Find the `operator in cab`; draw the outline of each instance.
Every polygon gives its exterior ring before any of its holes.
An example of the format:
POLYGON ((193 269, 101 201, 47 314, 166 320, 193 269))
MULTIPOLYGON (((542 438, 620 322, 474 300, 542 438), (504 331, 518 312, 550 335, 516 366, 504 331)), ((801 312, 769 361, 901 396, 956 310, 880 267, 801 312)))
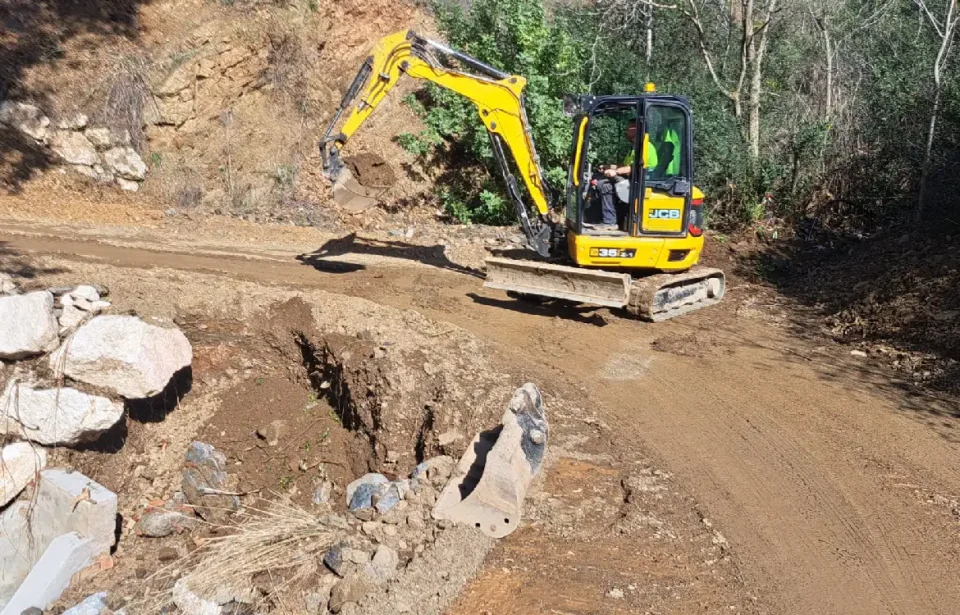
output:
MULTIPOLYGON (((604 170, 604 175, 609 178, 613 179, 620 176, 629 178, 634 160, 635 154, 633 147, 636 135, 637 123, 635 119, 631 119, 628 124, 625 133, 625 137, 630 146, 629 152, 625 157, 621 166, 611 166, 604 170)), ((649 168, 655 168, 657 164, 657 156, 656 149, 651 146, 649 139, 645 137, 644 141, 644 145, 646 152, 646 161, 649 168)))
MULTIPOLYGON (((618 220, 621 216, 617 209, 613 184, 624 179, 629 179, 635 157, 634 146, 637 128, 637 119, 632 119, 628 123, 625 133, 626 140, 629 145, 629 151, 620 166, 613 165, 603 168, 603 174, 609 181, 597 183, 596 187, 600 197, 602 222, 585 225, 589 228, 601 231, 615 231, 619 229, 618 220)), ((656 149, 651 144, 649 139, 645 134, 644 143, 648 168, 655 168, 657 164, 657 156, 656 149)))

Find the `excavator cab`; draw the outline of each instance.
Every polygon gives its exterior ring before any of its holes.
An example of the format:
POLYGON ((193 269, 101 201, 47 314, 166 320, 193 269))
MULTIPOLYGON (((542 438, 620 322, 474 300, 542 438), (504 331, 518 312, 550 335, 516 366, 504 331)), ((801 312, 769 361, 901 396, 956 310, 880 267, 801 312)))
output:
POLYGON ((565 219, 569 255, 578 265, 601 267, 641 267, 668 270, 688 269, 697 262, 702 244, 702 193, 693 186, 692 121, 688 102, 682 97, 657 94, 649 91, 641 96, 584 96, 565 100, 565 109, 573 118, 574 130, 566 193, 565 219))

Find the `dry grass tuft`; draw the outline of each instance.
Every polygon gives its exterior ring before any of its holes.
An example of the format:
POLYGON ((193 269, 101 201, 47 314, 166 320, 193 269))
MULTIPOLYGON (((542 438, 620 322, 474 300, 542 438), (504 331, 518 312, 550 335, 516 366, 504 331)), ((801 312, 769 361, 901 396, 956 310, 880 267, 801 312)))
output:
POLYGON ((203 599, 224 595, 224 590, 251 591, 253 576, 263 573, 283 578, 283 582, 275 586, 268 595, 258 595, 256 607, 266 607, 268 603, 277 600, 282 590, 316 572, 319 559, 334 541, 336 533, 318 522, 315 515, 285 500, 270 504, 265 510, 247 509, 240 523, 230 528, 231 534, 205 540, 201 547, 185 558, 159 570, 146 580, 145 586, 159 589, 147 589, 145 595, 128 605, 127 611, 150 615, 157 615, 173 605, 173 588, 178 578, 184 580, 192 592, 203 599))
POLYGON ((92 117, 94 123, 128 131, 131 137, 131 143, 138 152, 142 152, 145 139, 143 129, 143 120, 146 105, 154 104, 146 78, 148 63, 143 56, 129 55, 123 57, 109 70, 105 79, 91 94, 92 99, 97 93, 101 103, 99 107, 93 110, 92 117))

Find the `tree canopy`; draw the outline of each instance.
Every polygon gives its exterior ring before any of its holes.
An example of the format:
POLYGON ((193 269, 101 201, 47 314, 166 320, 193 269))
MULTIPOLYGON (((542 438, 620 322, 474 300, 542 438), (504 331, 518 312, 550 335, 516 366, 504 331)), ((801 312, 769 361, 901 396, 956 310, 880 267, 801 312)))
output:
MULTIPOLYGON (((714 228, 810 223, 837 230, 869 230, 906 217, 958 219, 954 187, 957 178, 960 107, 956 81, 960 64, 951 58, 958 11, 955 0, 597 0, 587 3, 564 0, 432 0, 438 24, 449 44, 501 69, 528 78, 527 105, 534 136, 549 181, 562 188, 572 131, 561 110, 564 93, 624 94, 642 92, 646 81, 656 82, 658 90, 690 97, 694 109, 697 182, 706 192, 710 223, 714 228)), ((459 218, 487 222, 510 221, 486 134, 471 105, 450 92, 427 86, 414 104, 429 129, 400 139, 412 151, 486 169, 488 175, 475 181, 440 181, 439 192, 446 208, 459 218)))

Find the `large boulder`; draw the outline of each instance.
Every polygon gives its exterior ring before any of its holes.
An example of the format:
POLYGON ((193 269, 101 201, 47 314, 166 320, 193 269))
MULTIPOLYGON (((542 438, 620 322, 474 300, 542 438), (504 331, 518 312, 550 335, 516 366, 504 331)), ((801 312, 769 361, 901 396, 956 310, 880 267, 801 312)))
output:
POLYGON ((124 416, 123 404, 103 397, 88 394, 69 387, 44 389, 11 380, 0 399, 0 433, 12 435, 46 445, 74 445, 92 441, 111 428, 124 416))
POLYGON ((0 456, 3 460, 0 464, 0 509, 12 500, 33 480, 39 477, 39 473, 45 468, 47 461, 46 450, 24 442, 18 442, 3 447, 0 456))
POLYGON ((99 163, 100 159, 93 145, 82 133, 73 131, 55 131, 50 139, 50 147, 56 155, 69 164, 90 166, 99 163))
POLYGON ((53 350, 58 344, 58 325, 54 313, 54 299, 52 294, 46 291, 38 291, 15 296, 0 296, 0 359, 19 359, 53 350))
POLYGON ((132 148, 128 146, 111 148, 103 154, 106 165, 117 175, 128 180, 143 180, 147 172, 147 167, 137 152, 132 148))
POLYGON ((126 398, 135 399, 151 397, 163 391, 173 375, 192 363, 192 347, 181 331, 148 324, 135 316, 113 315, 102 315, 94 318, 76 330, 69 342, 50 357, 50 368, 75 380, 106 389, 126 398))
POLYGON ((8 125, 28 136, 38 141, 43 141, 47 135, 47 129, 50 124, 49 118, 45 116, 38 107, 24 103, 9 101, 3 101, 0 105, 0 122, 8 125))

